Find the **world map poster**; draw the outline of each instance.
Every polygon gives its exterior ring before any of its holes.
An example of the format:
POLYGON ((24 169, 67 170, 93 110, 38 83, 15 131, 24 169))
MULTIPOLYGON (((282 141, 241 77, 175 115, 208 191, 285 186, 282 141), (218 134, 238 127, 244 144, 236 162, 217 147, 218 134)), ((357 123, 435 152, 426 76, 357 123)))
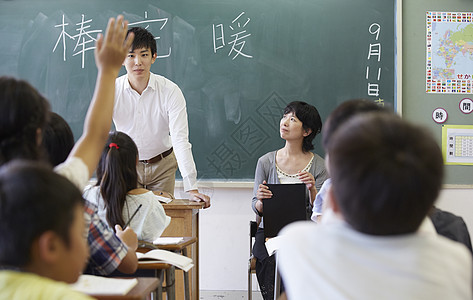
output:
POLYGON ((427 12, 426 24, 427 26, 426 85, 426 89, 427 93, 441 93, 464 94, 473 93, 473 13, 469 12, 427 12))

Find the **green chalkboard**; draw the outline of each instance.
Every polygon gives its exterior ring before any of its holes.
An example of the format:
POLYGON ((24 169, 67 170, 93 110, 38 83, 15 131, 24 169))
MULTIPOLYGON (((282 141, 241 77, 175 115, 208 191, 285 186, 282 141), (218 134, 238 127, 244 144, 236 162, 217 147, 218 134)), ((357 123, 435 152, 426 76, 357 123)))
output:
MULTIPOLYGON (((201 0, 125 1, 121 0, 79 1, 17 0, 13 1, 0 1, 0 75, 12 75, 28 80, 49 98, 54 110, 65 117, 72 127, 76 138, 81 134, 83 120, 92 95, 96 76, 92 46, 98 30, 104 30, 109 17, 122 13, 132 23, 147 27, 157 38, 159 58, 152 68, 152 72, 163 75, 177 83, 181 88, 187 100, 191 144, 200 179, 242 180, 253 178, 258 157, 283 145, 278 128, 282 110, 289 101, 300 100, 316 105, 324 121, 332 109, 345 100, 362 97, 381 101, 390 106, 395 105, 395 1, 391 0, 235 0, 207 1, 201 0)), ((317 136, 315 152, 324 155, 317 136)))

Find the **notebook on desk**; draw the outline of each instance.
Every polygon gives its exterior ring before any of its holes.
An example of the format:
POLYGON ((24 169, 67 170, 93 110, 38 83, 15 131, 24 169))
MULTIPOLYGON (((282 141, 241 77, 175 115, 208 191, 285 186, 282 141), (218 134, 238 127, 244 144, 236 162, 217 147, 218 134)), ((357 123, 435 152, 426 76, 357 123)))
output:
POLYGON ((263 199, 264 229, 265 237, 272 237, 277 236, 278 232, 286 225, 295 221, 303 220, 307 220, 306 205, 307 198, 306 197, 307 189, 305 184, 301 183, 295 184, 267 184, 273 195, 271 199, 263 199))

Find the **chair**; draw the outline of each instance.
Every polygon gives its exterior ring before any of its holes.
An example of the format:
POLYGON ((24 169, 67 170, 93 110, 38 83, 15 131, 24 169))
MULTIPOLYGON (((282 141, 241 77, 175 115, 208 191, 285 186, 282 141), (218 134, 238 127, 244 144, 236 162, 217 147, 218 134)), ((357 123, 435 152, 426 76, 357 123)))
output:
POLYGON ((249 252, 250 256, 248 262, 248 300, 252 300, 252 274, 256 273, 255 265, 256 267, 256 259, 253 255, 253 247, 254 241, 258 227, 259 222, 255 221, 250 221, 250 234, 249 252))

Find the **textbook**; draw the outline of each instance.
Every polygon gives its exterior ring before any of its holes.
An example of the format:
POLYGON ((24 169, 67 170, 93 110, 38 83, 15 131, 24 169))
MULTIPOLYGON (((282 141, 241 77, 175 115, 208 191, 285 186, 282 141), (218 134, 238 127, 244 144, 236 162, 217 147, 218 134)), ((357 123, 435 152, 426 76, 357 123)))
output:
POLYGON ((70 285, 73 290, 90 295, 126 295, 132 288, 136 286, 138 282, 136 278, 130 279, 125 279, 102 277, 103 276, 86 275, 82 274, 76 283, 70 285))
POLYGON ((154 249, 144 253, 137 252, 136 254, 138 258, 140 264, 153 263, 159 262, 166 263, 173 265, 187 272, 194 266, 192 259, 182 255, 165 250, 158 249, 154 249))

